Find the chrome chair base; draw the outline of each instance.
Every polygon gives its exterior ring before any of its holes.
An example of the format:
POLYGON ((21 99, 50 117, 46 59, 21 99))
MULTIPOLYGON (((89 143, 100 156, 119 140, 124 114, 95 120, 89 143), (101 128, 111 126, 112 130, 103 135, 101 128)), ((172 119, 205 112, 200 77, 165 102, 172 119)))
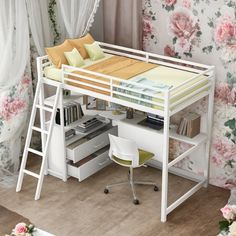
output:
POLYGON ((132 192, 133 196, 133 203, 136 205, 140 204, 139 203, 139 201, 137 197, 135 189, 135 185, 150 185, 154 186, 154 191, 158 191, 159 189, 156 183, 151 181, 134 181, 133 178, 133 169, 131 166, 130 169, 128 177, 128 181, 125 181, 112 184, 106 186, 104 190, 104 193, 107 194, 109 193, 109 189, 113 187, 124 185, 130 185, 131 187, 132 192))

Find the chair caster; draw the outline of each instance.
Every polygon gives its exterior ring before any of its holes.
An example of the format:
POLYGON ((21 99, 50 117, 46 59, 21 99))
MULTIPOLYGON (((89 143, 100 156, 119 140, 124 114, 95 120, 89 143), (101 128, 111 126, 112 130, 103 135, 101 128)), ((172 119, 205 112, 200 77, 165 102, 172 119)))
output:
POLYGON ((106 194, 110 193, 109 192, 109 191, 106 187, 104 190, 105 195, 106 194))
POLYGON ((156 186, 154 186, 154 191, 159 191, 159 188, 156 186))
POLYGON ((133 201, 134 205, 139 205, 139 200, 138 199, 134 199, 133 201))

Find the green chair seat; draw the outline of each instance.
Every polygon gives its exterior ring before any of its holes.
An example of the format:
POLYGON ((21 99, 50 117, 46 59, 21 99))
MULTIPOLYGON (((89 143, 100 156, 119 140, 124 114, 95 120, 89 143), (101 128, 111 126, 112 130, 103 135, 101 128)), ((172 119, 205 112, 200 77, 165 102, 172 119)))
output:
MULTIPOLYGON (((149 160, 154 156, 154 154, 150 152, 142 150, 143 149, 138 149, 139 153, 139 165, 142 165, 149 160)), ((132 162, 127 160, 123 160, 113 155, 113 159, 118 163, 124 165, 130 166, 132 163, 132 162)))

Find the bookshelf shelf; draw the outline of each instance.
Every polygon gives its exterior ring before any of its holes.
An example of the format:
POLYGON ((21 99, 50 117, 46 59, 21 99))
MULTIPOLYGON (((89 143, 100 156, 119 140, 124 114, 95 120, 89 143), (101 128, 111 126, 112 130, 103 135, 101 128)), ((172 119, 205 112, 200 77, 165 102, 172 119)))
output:
POLYGON ((172 138, 179 141, 187 143, 193 145, 199 145, 207 141, 207 134, 203 133, 201 133, 192 138, 190 138, 186 136, 180 135, 176 133, 176 129, 172 129, 174 130, 170 130, 170 138, 172 138))
MULTIPOLYGON (((65 103, 76 101, 82 99, 83 95, 81 94, 74 94, 67 97, 64 97, 63 100, 63 104, 67 104, 65 103)), ((48 97, 44 100, 44 104, 48 106, 51 106, 52 107, 54 103, 55 97, 55 95, 48 97)))

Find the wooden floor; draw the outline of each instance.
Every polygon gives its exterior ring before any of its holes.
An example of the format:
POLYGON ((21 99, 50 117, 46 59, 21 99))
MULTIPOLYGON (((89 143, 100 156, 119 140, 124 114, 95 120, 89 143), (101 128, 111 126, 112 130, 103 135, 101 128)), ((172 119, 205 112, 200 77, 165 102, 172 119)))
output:
MULTIPOLYGON (((46 176, 44 184, 41 199, 38 201, 33 201, 36 182, 32 177, 26 177, 23 187, 23 191, 19 193, 15 193, 15 189, 0 189, 0 204, 18 213, 31 220, 36 226, 59 236, 169 236, 213 236, 217 234, 218 230, 218 221, 222 218, 219 210, 226 202, 229 196, 229 192, 219 188, 211 186, 207 189, 203 188, 168 216, 168 222, 164 224, 160 222, 160 208, 161 192, 154 192, 152 188, 147 186, 138 186, 136 190, 141 203, 137 206, 133 205, 131 193, 129 187, 117 187, 106 196, 103 192, 104 186, 109 183, 125 179, 127 175, 127 169, 113 164, 84 181, 80 183, 75 179, 71 178, 65 183, 51 176, 46 176)), ((170 186, 169 201, 171 202, 191 187, 193 183, 182 178, 171 175, 169 176, 170 186)), ((159 186, 161 186, 161 172, 152 167, 135 169, 135 175, 136 179, 147 179, 156 180, 159 186)))

